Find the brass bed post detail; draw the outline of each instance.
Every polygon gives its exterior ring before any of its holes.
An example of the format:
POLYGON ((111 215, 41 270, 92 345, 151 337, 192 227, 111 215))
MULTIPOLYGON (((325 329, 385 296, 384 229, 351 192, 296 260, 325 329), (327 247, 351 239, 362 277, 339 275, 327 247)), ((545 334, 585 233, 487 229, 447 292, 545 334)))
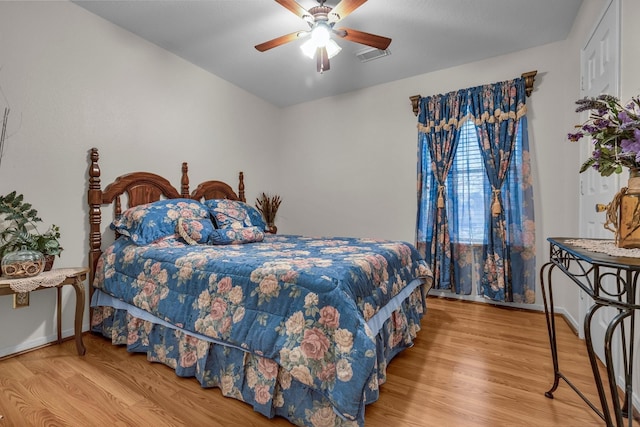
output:
POLYGON ((240 201, 245 202, 246 204, 245 192, 244 177, 243 172, 239 172, 239 194, 238 194, 240 201))
MULTIPOLYGON (((525 79, 525 92, 527 97, 529 97, 533 91, 535 78, 537 74, 537 70, 533 70, 533 71, 522 73, 521 77, 525 79)), ((422 95, 415 95, 410 97, 413 112, 417 117, 419 110, 419 102, 422 95)))
POLYGON ((181 197, 184 198, 189 198, 190 196, 189 188, 188 167, 187 162, 183 162, 182 165, 181 189, 181 197))
POLYGON ((89 236, 89 266, 90 270, 89 281, 89 295, 92 296, 93 292, 93 284, 97 262, 101 254, 101 234, 100 230, 101 218, 101 211, 102 195, 100 175, 100 169, 98 164, 99 156, 97 148, 91 148, 91 164, 89 170, 89 188, 88 193, 89 215, 89 225, 90 229, 89 236))

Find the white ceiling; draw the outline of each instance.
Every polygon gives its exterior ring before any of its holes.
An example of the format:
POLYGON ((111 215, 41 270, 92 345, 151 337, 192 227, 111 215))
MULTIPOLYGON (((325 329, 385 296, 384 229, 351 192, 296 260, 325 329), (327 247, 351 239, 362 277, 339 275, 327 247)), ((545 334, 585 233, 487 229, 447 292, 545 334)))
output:
MULTIPOLYGON (((302 55, 299 40, 260 53, 253 46, 283 35, 310 28, 303 20, 274 1, 268 0, 211 0, 119 1, 79 0, 74 3, 277 106, 284 107, 487 58, 565 39, 583 0, 369 0, 336 25, 389 37, 393 40, 389 48, 391 55, 362 64, 354 55, 367 47, 337 38, 343 52, 331 59, 331 69, 321 74, 316 72, 316 62, 302 55)), ((306 9, 319 5, 315 0, 298 0, 299 4, 306 9)), ((324 5, 335 6, 339 0, 328 0, 324 5)))

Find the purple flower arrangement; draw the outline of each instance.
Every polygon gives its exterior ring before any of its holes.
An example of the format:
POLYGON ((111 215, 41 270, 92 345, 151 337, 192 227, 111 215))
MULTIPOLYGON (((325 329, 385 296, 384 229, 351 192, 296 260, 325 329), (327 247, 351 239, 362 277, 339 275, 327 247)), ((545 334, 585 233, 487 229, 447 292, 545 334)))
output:
POLYGON ((623 107, 618 98, 610 95, 604 94, 594 98, 586 98, 576 101, 577 107, 576 112, 591 111, 588 120, 581 125, 575 126, 580 130, 568 134, 569 141, 577 141, 586 135, 590 136, 593 144, 592 156, 581 165, 580 172, 584 172, 591 167, 603 176, 609 176, 615 173, 621 173, 623 168, 632 169, 640 169, 640 98, 634 98, 623 107))

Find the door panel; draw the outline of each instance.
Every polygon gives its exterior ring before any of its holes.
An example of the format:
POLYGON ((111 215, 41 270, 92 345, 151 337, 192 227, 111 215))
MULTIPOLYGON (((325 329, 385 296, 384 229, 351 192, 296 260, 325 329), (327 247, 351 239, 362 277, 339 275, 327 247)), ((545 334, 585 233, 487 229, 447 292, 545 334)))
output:
MULTIPOLYGON (((581 53, 581 97, 594 97, 604 93, 619 96, 619 77, 620 63, 619 59, 620 33, 620 9, 619 0, 612 0, 581 53)), ((603 179, 594 169, 581 173, 580 222, 580 236, 590 238, 602 238, 613 239, 614 235, 603 227, 605 216, 603 212, 596 212, 596 204, 609 204, 619 189, 621 179, 626 183, 627 176, 614 175, 603 179)), ((614 308, 601 308, 593 319, 592 334, 595 352, 604 364, 604 352, 603 345, 606 326, 611 318, 617 313, 614 308)), ((592 301, 581 292, 580 297, 580 319, 583 319, 592 301)), ((591 154, 591 144, 583 141, 581 147, 581 159, 587 159, 591 154)), ((604 282, 604 287, 614 289, 615 281, 604 282)), ((580 321, 580 336, 584 337, 583 325, 580 321)), ((586 120, 589 112, 584 112, 581 120, 586 120)), ((620 359, 614 353, 614 360, 620 359)))

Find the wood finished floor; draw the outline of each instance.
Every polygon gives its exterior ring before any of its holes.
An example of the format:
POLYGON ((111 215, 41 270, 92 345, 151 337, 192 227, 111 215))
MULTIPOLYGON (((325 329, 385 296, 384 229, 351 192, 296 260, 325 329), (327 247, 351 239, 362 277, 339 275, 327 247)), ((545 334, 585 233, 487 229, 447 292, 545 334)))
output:
MULTIPOLYGON (((396 357, 389 367, 387 383, 382 386, 379 401, 366 407, 366 426, 424 426, 428 427, 467 426, 505 427, 520 426, 601 426, 605 423, 562 381, 552 400, 543 395, 552 383, 552 368, 544 315, 540 313, 505 309, 484 304, 429 298, 429 308, 415 346, 396 357)), ((149 363, 144 355, 127 353, 122 347, 114 347, 101 337, 85 333, 86 357, 76 356, 74 341, 68 341, 0 361, 0 427, 19 426, 290 426, 287 421, 280 418, 269 420, 254 412, 248 404, 222 397, 218 389, 202 389, 194 378, 178 378, 171 369, 163 365, 149 363)), ((594 403, 598 400, 584 345, 561 319, 557 322, 561 369, 594 403)))

